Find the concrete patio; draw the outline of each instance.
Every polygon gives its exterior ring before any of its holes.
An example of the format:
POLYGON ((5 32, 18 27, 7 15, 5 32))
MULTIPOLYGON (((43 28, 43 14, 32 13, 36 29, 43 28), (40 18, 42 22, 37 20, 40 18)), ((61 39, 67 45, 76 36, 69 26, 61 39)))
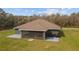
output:
POLYGON ((12 34, 14 35, 9 35, 8 38, 21 38, 21 34, 12 34))
POLYGON ((48 41, 59 42, 59 38, 57 37, 50 37, 45 40, 48 41))

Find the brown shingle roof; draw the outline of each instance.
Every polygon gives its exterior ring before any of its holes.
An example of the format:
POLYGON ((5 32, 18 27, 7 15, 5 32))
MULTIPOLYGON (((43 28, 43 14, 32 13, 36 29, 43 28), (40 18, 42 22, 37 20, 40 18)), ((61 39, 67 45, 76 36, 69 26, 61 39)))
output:
POLYGON ((37 19, 37 20, 32 21, 19 26, 18 26, 14 28, 18 28, 22 30, 37 31, 47 31, 49 29, 59 29, 61 28, 57 25, 53 23, 51 23, 45 20, 41 19, 37 19))

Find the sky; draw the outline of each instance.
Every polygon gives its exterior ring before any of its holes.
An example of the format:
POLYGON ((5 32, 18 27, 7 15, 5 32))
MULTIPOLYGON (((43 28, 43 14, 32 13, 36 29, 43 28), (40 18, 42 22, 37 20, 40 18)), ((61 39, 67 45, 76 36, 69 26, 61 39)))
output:
POLYGON ((45 15, 49 15, 59 13, 59 14, 70 15, 70 14, 75 12, 75 13, 79 12, 79 8, 3 8, 3 10, 7 13, 11 13, 11 14, 20 16, 21 15, 25 16, 28 15, 29 16, 35 14, 40 15, 38 14, 42 15, 44 14, 45 15))

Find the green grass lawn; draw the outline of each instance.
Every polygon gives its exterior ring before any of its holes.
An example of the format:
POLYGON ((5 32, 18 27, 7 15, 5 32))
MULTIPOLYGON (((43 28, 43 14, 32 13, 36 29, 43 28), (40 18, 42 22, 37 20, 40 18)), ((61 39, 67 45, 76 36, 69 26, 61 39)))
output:
POLYGON ((77 50, 78 52, 79 48, 79 28, 78 30, 70 29, 72 30, 63 29, 64 33, 65 36, 60 38, 60 41, 58 42, 51 42, 43 40, 37 40, 31 41, 27 41, 27 39, 15 39, 7 38, 7 36, 15 33, 14 30, 6 30, 0 31, 0 50, 3 51, 31 51, 29 50, 34 51, 71 51, 75 50, 76 51, 77 50))

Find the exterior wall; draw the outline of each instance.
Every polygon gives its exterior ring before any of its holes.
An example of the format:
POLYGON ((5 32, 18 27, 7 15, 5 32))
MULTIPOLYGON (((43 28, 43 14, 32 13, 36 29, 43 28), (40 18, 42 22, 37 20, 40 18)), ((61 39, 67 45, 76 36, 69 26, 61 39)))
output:
POLYGON ((30 38, 39 39, 43 38, 43 32, 35 31, 22 31, 22 37, 25 38, 30 38))
POLYGON ((21 31, 21 34, 22 38, 29 38, 40 39, 44 39, 50 37, 59 37, 60 30, 48 30, 47 32, 37 31, 23 31, 25 30, 21 31))
POLYGON ((18 29, 14 29, 16 30, 16 34, 21 34, 21 31, 18 29))

